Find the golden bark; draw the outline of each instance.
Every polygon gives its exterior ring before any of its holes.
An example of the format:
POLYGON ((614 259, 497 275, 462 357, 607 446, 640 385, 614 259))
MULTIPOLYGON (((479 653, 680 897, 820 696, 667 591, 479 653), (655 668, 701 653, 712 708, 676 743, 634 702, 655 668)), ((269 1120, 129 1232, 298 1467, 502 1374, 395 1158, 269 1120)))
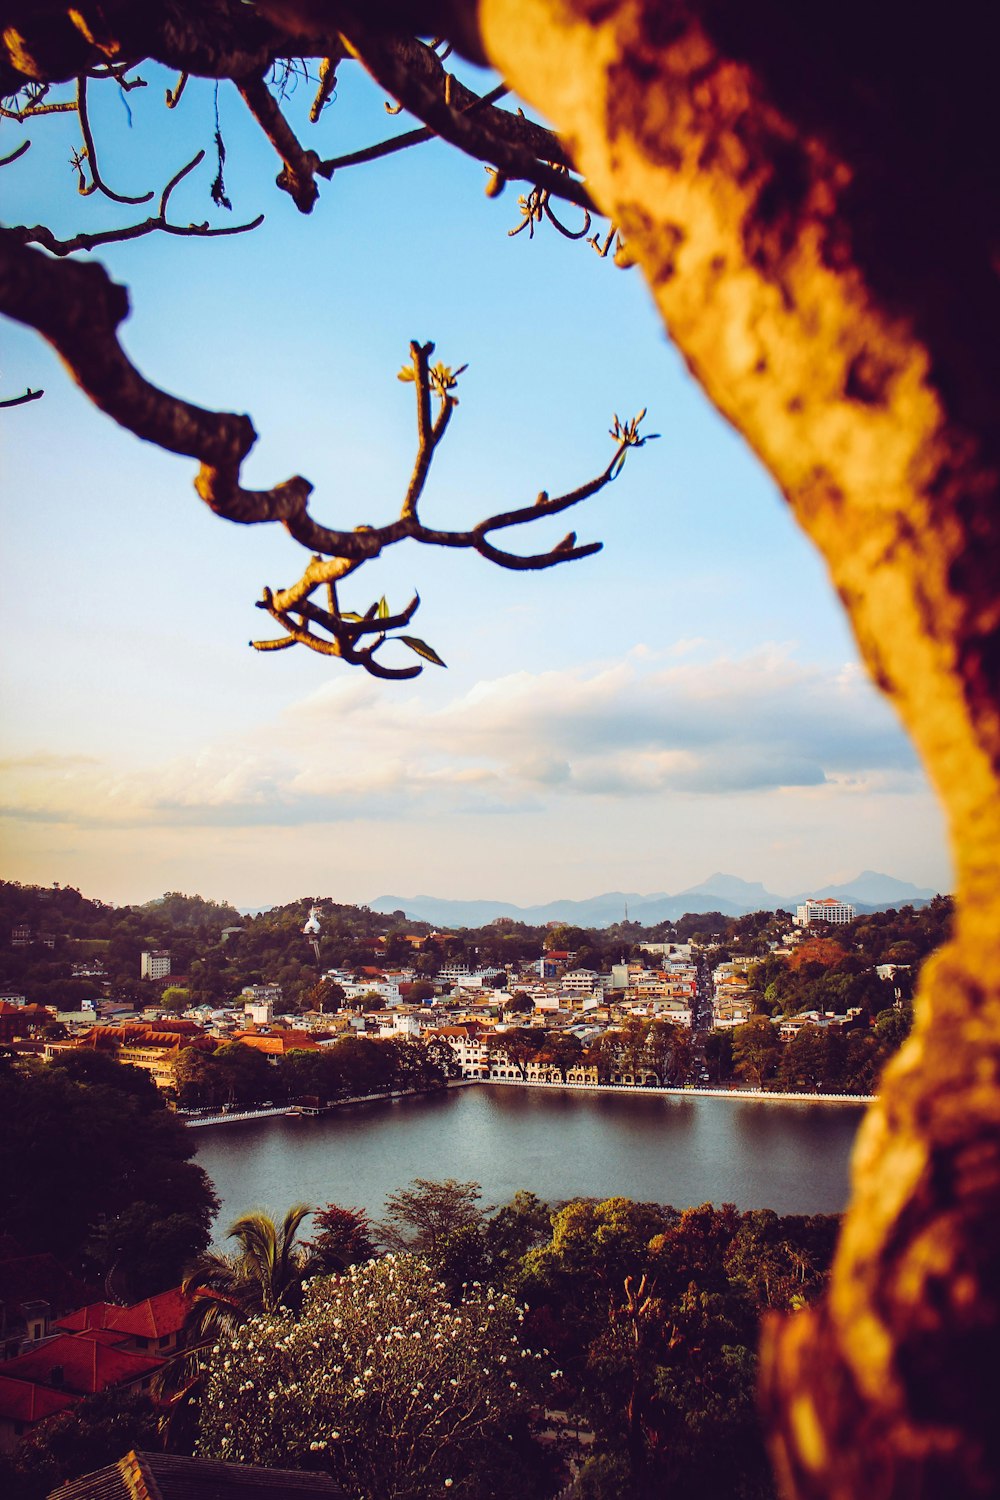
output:
POLYGON ((1000 970, 996 944, 1000 848, 1000 525, 996 383, 1000 325, 996 204, 985 204, 995 132, 980 55, 989 39, 919 35, 902 7, 844 4, 831 15, 728 0, 478 0, 484 49, 514 87, 552 120, 598 204, 621 225, 672 336, 713 401, 760 454, 827 563, 872 676, 894 703, 945 806, 956 866, 957 937, 924 974, 914 1035, 891 1067, 859 1138, 853 1165, 853 1196, 824 1306, 765 1332, 763 1396, 779 1478, 788 1496, 867 1497, 997 1494, 1000 1483, 994 1364, 1000 1309, 1000 970))

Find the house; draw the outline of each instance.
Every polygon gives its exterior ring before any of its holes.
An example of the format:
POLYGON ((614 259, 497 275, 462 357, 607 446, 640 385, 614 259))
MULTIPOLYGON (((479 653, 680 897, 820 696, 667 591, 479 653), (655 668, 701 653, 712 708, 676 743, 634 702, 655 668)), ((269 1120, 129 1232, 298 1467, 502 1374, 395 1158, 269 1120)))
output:
POLYGON ((140 968, 140 978, 146 980, 158 980, 169 976, 171 969, 171 954, 165 950, 148 950, 141 953, 140 968))
POLYGON ((9 1360, 24 1352, 34 1344, 50 1335, 54 1319, 79 1303, 87 1294, 87 1286, 65 1269, 51 1253, 23 1254, 20 1246, 6 1235, 0 1242, 0 1360, 9 1360))
POLYGON ((318 1050, 319 1044, 308 1031, 297 1028, 284 1028, 272 1027, 266 1032, 251 1030, 236 1031, 233 1040, 264 1054, 268 1059, 276 1064, 279 1059, 294 1051, 318 1050))
POLYGON ((115 1346, 136 1353, 152 1352, 163 1357, 173 1352, 181 1343, 185 1321, 191 1305, 190 1300, 176 1287, 132 1305, 123 1307, 100 1301, 83 1306, 57 1320, 55 1327, 62 1332, 86 1336, 109 1332, 120 1335, 115 1346))
POLYGON ((140 1355, 118 1347, 116 1334, 106 1332, 88 1336, 65 1334, 44 1340, 36 1349, 5 1362, 0 1373, 0 1452, 11 1452, 30 1428, 46 1417, 74 1405, 80 1399, 116 1385, 135 1390, 147 1388, 163 1359, 140 1355))
POLYGON ((831 898, 823 898, 817 899, 809 898, 805 903, 798 905, 793 920, 796 926, 803 928, 820 921, 836 924, 844 924, 855 920, 856 910, 852 904, 831 898))
POLYGON ((0 1454, 12 1453, 22 1438, 39 1422, 71 1407, 79 1400, 78 1396, 21 1379, 12 1379, 0 1371, 0 1454))
MULTIPOLYGON (((50 1322, 47 1316, 38 1316, 28 1330, 36 1336, 33 1344, 0 1366, 0 1453, 10 1452, 36 1423, 75 1404, 83 1397, 116 1386, 137 1390, 148 1388, 153 1375, 182 1342, 185 1319, 190 1304, 177 1287, 124 1308, 101 1301, 84 1304, 50 1322)), ((55 1295, 61 1284, 50 1277, 46 1284, 55 1295)), ((51 1257, 27 1258, 47 1262, 51 1257)), ((31 1285, 42 1285, 36 1276, 31 1285)))
POLYGON ((95 1026, 80 1039, 77 1045, 99 1049, 116 1048, 116 1057, 119 1062, 140 1068, 149 1073, 158 1087, 164 1089, 173 1087, 174 1077, 173 1064, 180 1051, 191 1046, 202 1051, 214 1051, 216 1042, 191 1021, 180 1020, 154 1023, 142 1022, 95 1026))

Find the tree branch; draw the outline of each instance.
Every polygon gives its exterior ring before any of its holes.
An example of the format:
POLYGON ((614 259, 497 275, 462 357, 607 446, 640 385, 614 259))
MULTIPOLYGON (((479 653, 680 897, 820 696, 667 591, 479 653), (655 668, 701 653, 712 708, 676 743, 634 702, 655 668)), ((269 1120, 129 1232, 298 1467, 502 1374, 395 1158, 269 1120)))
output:
POLYGON ((4 157, 0 157, 0 168, 11 164, 25 154, 31 148, 31 140, 24 140, 21 145, 8 155, 4 157))
POLYGON ((141 196, 129 196, 116 193, 105 184, 101 176, 93 134, 90 124, 87 103, 87 75, 82 73, 78 80, 77 107, 85 148, 83 154, 89 165, 92 179, 90 187, 86 186, 82 170, 77 162, 80 178, 79 192, 87 197, 96 190, 115 202, 127 205, 136 205, 149 201, 153 196, 152 190, 141 196))
POLYGON ((262 77, 238 83, 239 91, 247 106, 285 164, 277 179, 277 186, 288 192, 301 213, 310 213, 318 197, 314 176, 320 165, 318 153, 303 148, 285 119, 278 104, 262 77))
MULTIPOLYGON (((266 590, 260 604, 295 642, 340 658, 381 678, 413 677, 422 667, 386 668, 375 657, 387 640, 399 640, 422 659, 444 665, 434 649, 415 637, 389 634, 407 627, 420 599, 394 616, 383 598, 362 616, 340 610, 335 583, 404 538, 425 544, 472 550, 495 564, 515 571, 544 569, 594 553, 601 544, 577 545, 574 532, 545 552, 524 556, 496 548, 490 534, 559 513, 598 492, 617 477, 629 449, 645 444, 637 426, 643 415, 623 425, 616 416, 611 433, 617 447, 611 461, 596 478, 558 498, 541 493, 535 504, 492 515, 466 531, 439 531, 422 524, 417 509, 434 455, 458 403, 455 389, 462 370, 431 362, 434 344, 410 343, 410 362, 399 377, 415 386, 418 446, 413 469, 397 519, 378 527, 360 526, 348 531, 326 528, 309 515, 310 482, 298 475, 268 490, 250 491, 240 485, 241 465, 257 438, 249 417, 208 411, 157 389, 138 372, 120 346, 117 329, 130 312, 127 295, 98 264, 51 259, 24 242, 24 230, 0 230, 0 310, 41 332, 62 357, 75 379, 97 406, 138 437, 200 462, 195 490, 218 515, 244 525, 276 520, 315 554, 297 584, 277 592, 266 590), (328 589, 329 609, 314 604, 310 597, 321 586, 328 589)), ((160 215, 164 220, 170 193, 196 162, 179 171, 163 191, 160 215)), ((264 642, 260 649, 277 650, 275 642, 264 642)))
POLYGON ((19 396, 14 398, 9 398, 0 400, 0 409, 16 407, 29 403, 41 398, 44 394, 43 390, 33 390, 29 388, 26 392, 19 396))
POLYGON ((178 184, 203 161, 205 154, 203 149, 167 183, 161 195, 158 213, 136 225, 91 233, 81 232, 67 240, 58 240, 46 226, 13 227, 7 232, 24 244, 39 244, 56 256, 63 257, 82 250, 89 251, 104 244, 126 242, 159 231, 175 236, 209 238, 246 233, 258 227, 264 220, 263 213, 247 223, 233 226, 210 227, 208 223, 183 225, 171 224, 166 217, 170 196, 178 184))
POLYGON ((573 166, 565 148, 555 135, 520 115, 491 108, 473 112, 469 106, 478 98, 446 72, 437 53, 419 41, 406 37, 389 37, 352 19, 344 37, 347 45, 375 80, 443 139, 472 156, 498 168, 506 177, 544 186, 553 194, 593 212, 597 211, 583 183, 568 174, 573 166))

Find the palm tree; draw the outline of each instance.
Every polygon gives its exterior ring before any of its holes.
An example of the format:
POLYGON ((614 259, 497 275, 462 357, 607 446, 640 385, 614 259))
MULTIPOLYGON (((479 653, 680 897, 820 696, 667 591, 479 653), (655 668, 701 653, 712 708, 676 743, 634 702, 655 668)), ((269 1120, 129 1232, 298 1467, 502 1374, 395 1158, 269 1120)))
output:
POLYGON ((255 1209, 232 1222, 226 1237, 238 1241, 238 1250, 232 1253, 206 1251, 193 1262, 181 1285, 191 1304, 185 1323, 183 1348, 157 1372, 153 1392, 166 1406, 160 1429, 169 1447, 187 1438, 207 1371, 200 1356, 219 1339, 258 1313, 272 1313, 281 1308, 299 1311, 304 1280, 318 1268, 309 1247, 295 1242, 301 1225, 313 1206, 299 1203, 289 1208, 279 1226, 268 1212, 255 1209))
POLYGON ((254 1210, 235 1220, 226 1236, 239 1242, 239 1250, 233 1254, 206 1252, 196 1259, 183 1281, 183 1292, 193 1300, 187 1332, 199 1339, 231 1329, 258 1312, 274 1312, 280 1307, 297 1307, 303 1282, 311 1270, 311 1257, 305 1247, 296 1244, 296 1236, 304 1218, 313 1211, 311 1205, 298 1204, 289 1209, 279 1226, 266 1211, 254 1210))

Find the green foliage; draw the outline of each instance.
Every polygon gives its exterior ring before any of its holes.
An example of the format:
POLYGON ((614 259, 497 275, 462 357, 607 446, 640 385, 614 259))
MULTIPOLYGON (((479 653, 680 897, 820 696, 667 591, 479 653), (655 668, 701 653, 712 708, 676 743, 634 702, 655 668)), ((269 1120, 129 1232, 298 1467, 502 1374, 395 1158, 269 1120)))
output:
POLYGON ((163 991, 160 997, 160 1005, 166 1010, 182 1013, 191 1005, 191 992, 188 988, 179 986, 168 986, 163 991))
POLYGON ((206 1252, 191 1265, 184 1281, 184 1291, 193 1299, 188 1330, 194 1341, 242 1324, 250 1316, 296 1306, 300 1300, 302 1284, 312 1268, 308 1249, 298 1242, 299 1229, 312 1208, 307 1204, 296 1204, 287 1211, 279 1225, 266 1211, 254 1210, 236 1219, 227 1231, 227 1238, 236 1240, 238 1248, 233 1254, 206 1252))
POLYGON ((446 1492, 473 1500, 535 1494, 547 1478, 545 1459, 526 1440, 527 1417, 540 1383, 538 1364, 519 1341, 523 1313, 510 1296, 489 1288, 476 1289, 450 1304, 428 1267, 412 1256, 391 1257, 352 1269, 342 1278, 322 1278, 311 1283, 297 1322, 287 1315, 259 1316, 221 1341, 213 1353, 197 1451, 208 1456, 248 1463, 328 1470, 362 1500, 393 1500, 446 1492))
POLYGON ((113 1388, 85 1398, 71 1409, 49 1418, 32 1429, 20 1444, 15 1455, 0 1461, 0 1490, 7 1500, 41 1500, 60 1484, 116 1462, 131 1449, 158 1447, 156 1407, 148 1394, 113 1388))
POLYGON ((755 1018, 744 1025, 734 1028, 733 1041, 733 1055, 735 1072, 754 1088, 761 1088, 764 1082, 776 1075, 781 1053, 781 1043, 776 1029, 768 1019, 755 1018))
POLYGON ((5 1069, 0 1074, 0 1224, 30 1252, 47 1251, 92 1275, 114 1274, 116 1288, 131 1295, 146 1295, 179 1278, 184 1260, 208 1243, 209 1224, 217 1203, 206 1175, 191 1161, 195 1148, 191 1133, 169 1113, 147 1075, 95 1052, 64 1053, 58 1063, 5 1069))
POLYGON ((829 1217, 781 1218, 772 1213, 741 1214, 731 1205, 684 1210, 612 1199, 602 1203, 575 1201, 553 1214, 550 1240, 522 1259, 519 1286, 530 1308, 526 1324, 533 1339, 544 1338, 564 1372, 560 1400, 596 1438, 573 1494, 574 1500, 589 1496, 658 1500, 666 1494, 764 1500, 774 1493, 755 1413, 756 1338, 760 1314, 768 1308, 792 1310, 812 1300, 823 1287, 838 1222, 829 1217))
POLYGON ((484 1212, 478 1207, 482 1194, 477 1182, 461 1182, 450 1178, 440 1182, 416 1177, 410 1187, 389 1196, 386 1200, 386 1217, 378 1229, 382 1239, 389 1249, 424 1254, 432 1265, 437 1265, 449 1239, 460 1231, 479 1226, 484 1212))

